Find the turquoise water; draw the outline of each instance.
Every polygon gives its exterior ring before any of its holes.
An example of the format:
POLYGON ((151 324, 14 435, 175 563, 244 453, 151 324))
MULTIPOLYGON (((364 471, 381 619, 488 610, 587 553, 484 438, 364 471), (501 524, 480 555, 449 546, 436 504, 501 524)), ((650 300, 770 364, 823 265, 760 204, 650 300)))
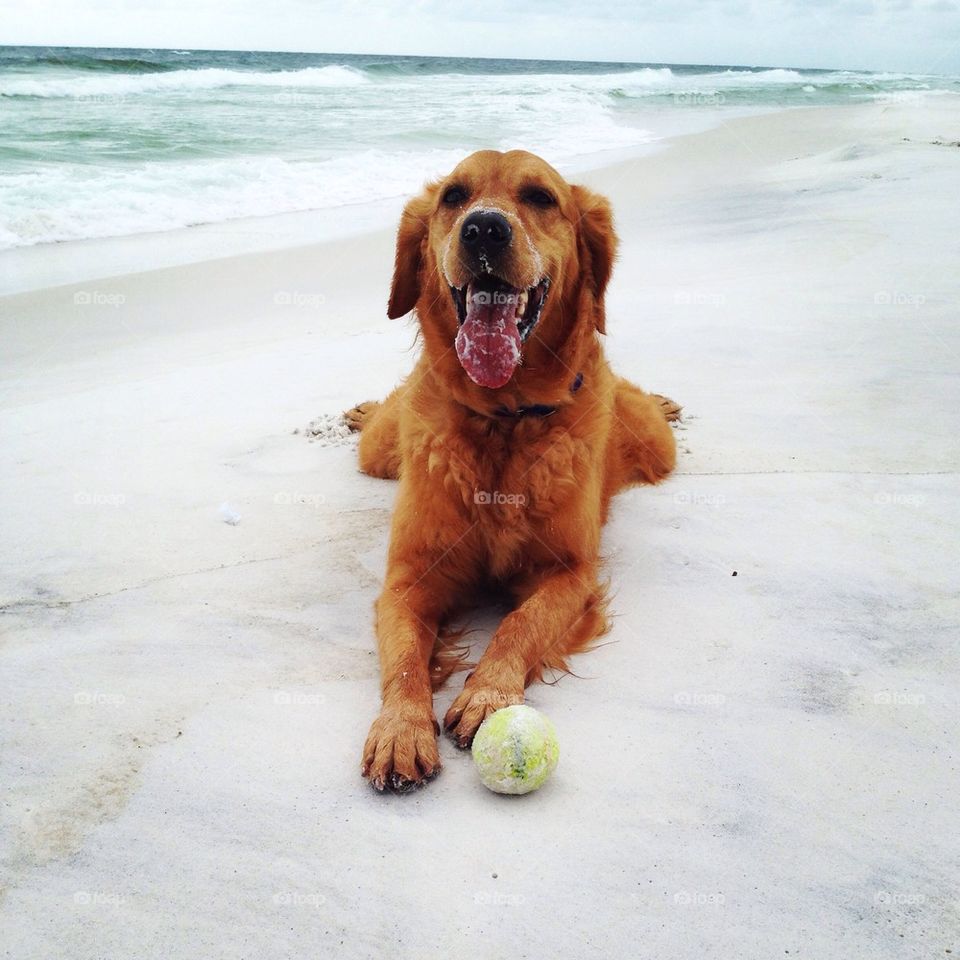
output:
POLYGON ((482 147, 533 149, 561 168, 603 151, 636 149, 673 131, 677 120, 694 112, 721 116, 736 109, 831 104, 882 97, 904 101, 960 90, 958 78, 775 68, 241 52, 0 47, 0 248, 87 237, 118 236, 208 222, 361 203, 411 193, 428 177, 445 172, 466 153, 482 147))

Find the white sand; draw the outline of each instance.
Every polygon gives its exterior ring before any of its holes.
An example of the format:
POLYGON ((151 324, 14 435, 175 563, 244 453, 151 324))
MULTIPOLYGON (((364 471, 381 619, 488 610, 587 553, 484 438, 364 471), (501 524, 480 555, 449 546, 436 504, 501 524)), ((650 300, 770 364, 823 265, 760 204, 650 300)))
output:
MULTIPOLYGON (((353 444, 339 441, 329 419, 311 444, 308 423, 387 391, 411 365, 412 328, 383 317, 392 250, 390 233, 53 288, 0 300, 2 707, 2 941, 7 958, 463 957, 470 958, 927 958, 959 953, 957 757, 960 352, 957 207, 960 149, 930 142, 958 139, 960 107, 945 96, 934 102, 778 113, 680 139, 667 151, 589 176, 615 203, 624 245, 608 308, 609 353, 621 372, 686 404, 680 468, 669 484, 622 495, 605 535, 616 617, 611 642, 575 663, 581 678, 530 689, 528 701, 552 717, 561 738, 561 766, 542 792, 516 800, 485 792, 465 755, 443 740, 443 776, 409 797, 376 796, 359 778, 359 750, 378 703, 371 606, 382 577, 393 485, 358 474, 353 444), (218 510, 225 501, 242 520, 228 525, 218 510)), ((437 697, 441 717, 457 685, 437 697)))

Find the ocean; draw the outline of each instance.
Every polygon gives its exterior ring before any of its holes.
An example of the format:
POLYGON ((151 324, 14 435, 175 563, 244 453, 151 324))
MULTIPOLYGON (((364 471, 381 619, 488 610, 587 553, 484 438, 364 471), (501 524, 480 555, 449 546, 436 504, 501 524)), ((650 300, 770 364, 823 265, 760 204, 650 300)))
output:
POLYGON ((243 218, 361 204, 409 194, 477 148, 525 148, 539 153, 564 172, 596 162, 599 155, 633 153, 692 125, 707 126, 737 112, 876 99, 908 100, 960 90, 960 78, 783 68, 215 51, 4 47, 0 57, 0 249, 93 237, 118 237, 243 218))

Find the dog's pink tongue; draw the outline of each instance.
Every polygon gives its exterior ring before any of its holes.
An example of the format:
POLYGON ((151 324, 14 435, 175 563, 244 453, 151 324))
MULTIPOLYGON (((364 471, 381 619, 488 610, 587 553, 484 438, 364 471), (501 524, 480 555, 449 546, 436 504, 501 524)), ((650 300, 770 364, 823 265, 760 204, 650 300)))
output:
POLYGON ((515 303, 477 303, 482 298, 478 296, 468 305, 466 318, 460 328, 455 341, 456 351, 462 366, 472 381, 481 386, 493 389, 505 385, 510 379, 520 360, 521 339, 517 325, 515 303))

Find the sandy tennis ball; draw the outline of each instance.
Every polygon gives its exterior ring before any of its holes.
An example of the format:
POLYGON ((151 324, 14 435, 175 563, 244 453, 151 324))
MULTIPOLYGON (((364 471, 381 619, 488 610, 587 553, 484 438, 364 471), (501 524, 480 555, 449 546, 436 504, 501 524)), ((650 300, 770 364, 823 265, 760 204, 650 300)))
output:
POLYGON ((504 794, 523 794, 536 790, 545 783, 556 767, 559 757, 559 746, 555 728, 548 718, 533 708, 525 705, 514 705, 497 710, 482 723, 473 741, 472 756, 483 784, 492 791, 504 794))

